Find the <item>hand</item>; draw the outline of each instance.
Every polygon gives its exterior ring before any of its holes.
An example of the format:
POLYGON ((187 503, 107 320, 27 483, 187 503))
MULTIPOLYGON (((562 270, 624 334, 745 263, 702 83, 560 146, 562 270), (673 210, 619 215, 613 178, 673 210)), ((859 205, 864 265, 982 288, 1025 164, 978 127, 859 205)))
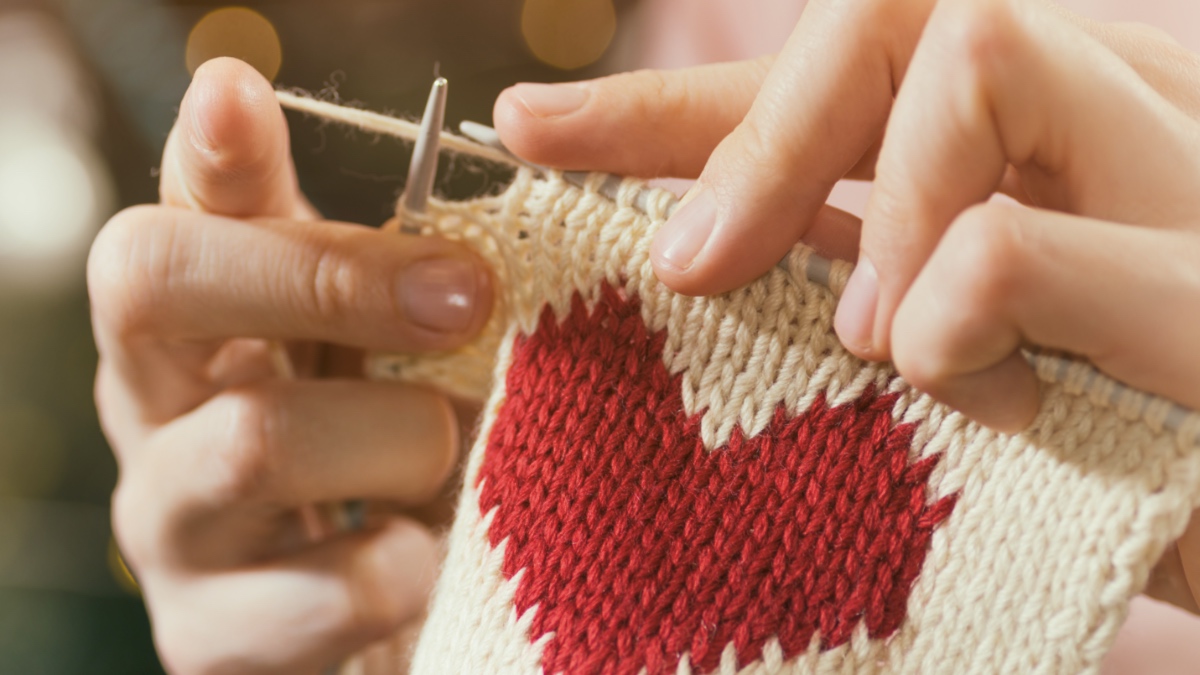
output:
POLYGON ((102 421, 121 468, 112 513, 117 539, 145 594, 162 660, 171 673, 317 673, 366 645, 418 625, 434 578, 439 546, 425 526, 395 510, 425 503, 437 494, 459 459, 458 422, 447 398, 422 388, 361 380, 361 349, 440 350, 461 345, 482 327, 490 310, 492 287, 480 261, 461 247, 436 238, 410 237, 320 219, 298 190, 285 121, 270 85, 244 63, 220 59, 198 70, 164 152, 160 205, 137 207, 115 216, 98 236, 89 259, 88 276, 100 362, 95 394, 102 421), (372 499, 366 529, 341 535, 305 516, 307 504, 372 499), (344 378, 283 380, 275 375, 269 341, 287 341, 300 374, 344 373, 344 378))
MULTIPOLYGON (((644 72, 561 86, 519 85, 501 95, 494 120, 508 146, 531 161, 555 166, 651 176, 699 177, 684 206, 662 229, 651 250, 659 278, 681 293, 727 291, 764 273, 800 238, 827 255, 859 259, 839 306, 836 327, 847 348, 865 359, 891 359, 909 382, 989 426, 1010 432, 1025 427, 1038 409, 1038 382, 1017 350, 1028 342, 1080 354, 1117 379, 1200 410, 1200 311, 1200 60, 1152 28, 1091 22, 1041 0, 811 0, 789 43, 777 57, 673 72, 644 72), (862 223, 823 205, 831 188, 842 177, 875 181, 862 223), (1020 204, 993 199, 998 193, 1016 198, 1020 204)), ((1200 594, 1200 519, 1195 519, 1174 554, 1176 601, 1194 610, 1200 594)))

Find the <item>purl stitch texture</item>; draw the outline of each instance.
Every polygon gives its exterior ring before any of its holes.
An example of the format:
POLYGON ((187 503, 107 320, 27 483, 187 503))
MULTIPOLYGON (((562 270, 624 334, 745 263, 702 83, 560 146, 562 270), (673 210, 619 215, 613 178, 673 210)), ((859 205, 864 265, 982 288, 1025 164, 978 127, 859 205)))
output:
POLYGON ((524 170, 502 195, 466 202, 434 202, 426 229, 466 242, 494 265, 503 294, 485 336, 461 352, 430 359, 378 354, 372 361, 374 376, 432 383, 487 402, 479 435, 469 455, 448 553, 414 660, 414 673, 1094 673, 1155 562, 1200 504, 1200 417, 1188 413, 1168 430, 1169 403, 1122 388, 1080 363, 1047 357, 1034 360, 1043 383, 1043 407, 1034 425, 1019 435, 996 435, 909 387, 889 366, 861 362, 843 350, 831 330, 835 302, 850 267, 834 263, 830 289, 805 280, 809 252, 798 247, 782 265, 743 289, 709 299, 680 296, 658 282, 648 262, 649 240, 666 215, 671 196, 625 180, 615 201, 601 194, 602 175, 580 190, 552 172, 544 179, 524 170))

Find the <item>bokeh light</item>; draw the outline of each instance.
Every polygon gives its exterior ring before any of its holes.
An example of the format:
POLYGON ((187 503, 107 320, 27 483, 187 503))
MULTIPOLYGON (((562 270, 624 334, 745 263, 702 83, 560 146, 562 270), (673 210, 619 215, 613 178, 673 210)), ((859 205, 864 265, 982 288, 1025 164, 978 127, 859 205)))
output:
POLYGON ((529 49, 542 62, 563 70, 577 69, 592 64, 601 58, 611 42, 616 31, 616 13, 612 0, 524 0, 521 19, 522 34, 529 49))
POLYGON ((0 276, 15 282, 37 282, 78 277, 79 264, 95 230, 107 215, 113 199, 107 174, 92 149, 65 130, 31 114, 0 114, 0 260, 3 264, 0 276))
POLYGON ((282 46, 276 29, 268 19, 254 10, 244 7, 228 7, 212 11, 203 17, 192 29, 187 40, 186 59, 188 70, 193 74, 205 61, 224 56, 234 57, 249 63, 269 80, 273 80, 278 75, 282 62, 282 46))

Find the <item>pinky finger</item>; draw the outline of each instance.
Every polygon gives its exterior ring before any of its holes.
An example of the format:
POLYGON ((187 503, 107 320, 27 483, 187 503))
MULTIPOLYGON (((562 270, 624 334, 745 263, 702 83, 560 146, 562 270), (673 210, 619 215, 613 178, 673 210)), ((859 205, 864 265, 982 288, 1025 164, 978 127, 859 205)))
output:
POLYGON ((956 219, 900 304, 892 330, 893 358, 900 373, 912 384, 988 426, 1008 432, 1023 429, 1038 410, 1038 384, 1018 350, 1028 344, 1063 350, 1084 357, 1105 373, 1129 385, 1194 408, 1200 407, 1200 366, 1191 353, 1200 336, 1200 279, 1193 270, 1200 253, 1200 238, 1194 233, 1134 227, 995 202, 970 208, 956 219))
POLYGON ((320 673, 367 646, 388 637, 407 623, 422 616, 435 579, 439 548, 429 531, 408 520, 396 520, 380 529, 328 540, 292 558, 261 567, 214 575, 148 594, 156 627, 155 641, 169 672, 320 673))

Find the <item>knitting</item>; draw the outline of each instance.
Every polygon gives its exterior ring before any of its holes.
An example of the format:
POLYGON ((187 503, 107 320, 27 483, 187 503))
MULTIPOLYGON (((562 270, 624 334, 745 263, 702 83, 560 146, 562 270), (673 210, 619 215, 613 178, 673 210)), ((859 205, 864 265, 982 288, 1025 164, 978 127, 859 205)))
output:
POLYGON ((424 230, 464 242, 492 263, 502 295, 485 335, 465 350, 435 357, 376 354, 370 364, 374 376, 427 383, 487 402, 479 434, 470 452, 446 559, 413 663, 416 673, 1094 673, 1154 564, 1200 504, 1200 416, 1113 382, 1085 364, 1046 354, 1031 357, 1042 383, 1042 409, 1030 429, 1012 436, 989 431, 912 388, 887 365, 861 362, 843 349, 831 329, 837 294, 849 275, 849 264, 831 263, 828 288, 808 280, 815 257, 803 246, 755 283, 722 296, 695 298, 675 294, 655 278, 648 256, 650 238, 665 219, 674 196, 625 179, 612 199, 600 174, 579 188, 555 174, 522 169, 504 194, 465 202, 432 202, 424 230))

